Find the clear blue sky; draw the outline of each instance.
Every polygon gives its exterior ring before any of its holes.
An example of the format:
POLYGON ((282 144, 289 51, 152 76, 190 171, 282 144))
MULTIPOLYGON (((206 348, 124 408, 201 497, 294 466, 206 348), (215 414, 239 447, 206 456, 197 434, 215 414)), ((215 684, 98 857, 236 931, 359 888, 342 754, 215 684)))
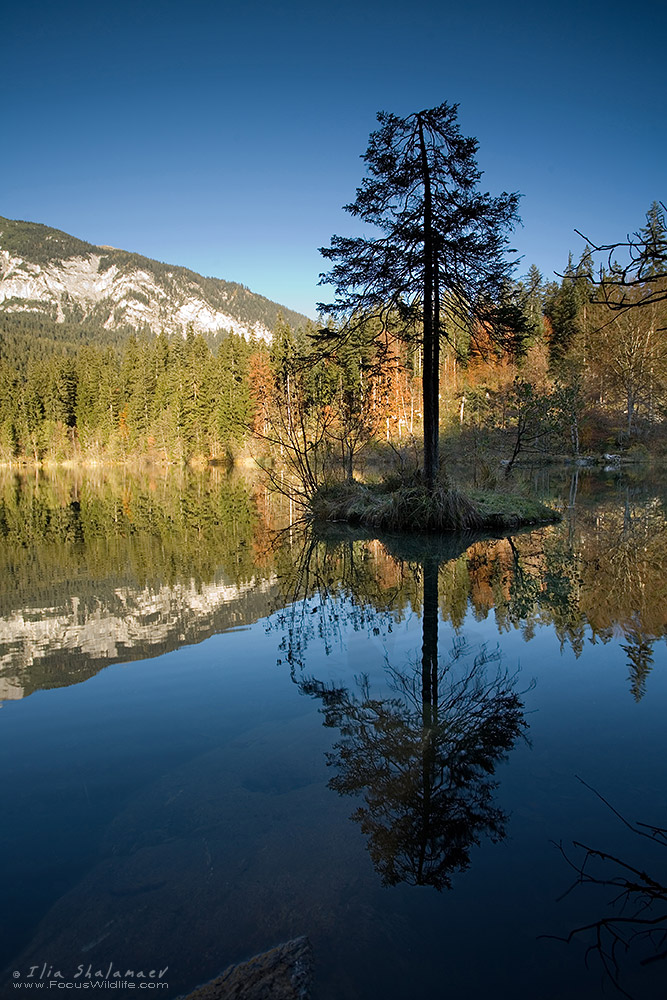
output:
POLYGON ((522 223, 513 243, 524 257, 520 274, 534 261, 548 278, 565 266, 568 250, 582 250, 574 227, 603 242, 641 227, 650 202, 667 198, 667 74, 665 68, 667 5, 661 0, 638 4, 565 0, 547 6, 519 1, 465 3, 381 0, 318 4, 310 0, 211 2, 204 0, 99 4, 21 0, 3 14, 0 215, 42 222, 95 243, 109 244, 248 285, 253 290, 314 316, 314 302, 329 295, 316 284, 324 264, 317 251, 335 233, 348 234, 353 220, 340 209, 352 199, 363 172, 362 155, 379 109, 402 115, 447 101, 458 104, 463 133, 478 137, 484 190, 522 192, 522 223))

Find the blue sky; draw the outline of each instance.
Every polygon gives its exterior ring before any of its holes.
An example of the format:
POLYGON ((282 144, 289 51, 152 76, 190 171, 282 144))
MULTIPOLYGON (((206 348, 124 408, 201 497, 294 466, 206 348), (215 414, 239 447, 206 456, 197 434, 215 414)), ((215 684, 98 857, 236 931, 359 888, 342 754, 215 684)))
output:
POLYGON ((65 0, 60 4, 23 0, 4 15, 0 215, 42 222, 95 243, 109 244, 234 281, 313 316, 315 302, 329 294, 316 283, 324 264, 316 249, 353 228, 341 206, 351 201, 364 170, 360 159, 380 108, 401 115, 445 102, 458 103, 462 132, 478 137, 483 189, 520 191, 523 224, 512 241, 524 258, 518 274, 535 262, 548 278, 565 265, 568 252, 582 249, 575 227, 602 243, 641 227, 650 202, 667 198, 667 77, 664 64, 667 4, 653 0, 640 5, 567 1, 546 7, 517 0, 471 4, 348 0, 334 5, 292 0, 284 2, 118 2, 102 7, 65 0))

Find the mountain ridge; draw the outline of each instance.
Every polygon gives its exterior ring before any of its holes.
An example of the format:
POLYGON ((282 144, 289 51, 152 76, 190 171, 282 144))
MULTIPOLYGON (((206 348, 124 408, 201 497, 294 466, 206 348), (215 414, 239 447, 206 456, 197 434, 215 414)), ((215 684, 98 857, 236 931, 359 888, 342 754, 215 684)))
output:
POLYGON ((136 331, 185 335, 188 329, 217 337, 231 333, 269 341, 280 315, 295 328, 309 322, 305 316, 249 290, 245 285, 199 274, 181 265, 167 264, 134 252, 91 243, 40 223, 6 219, 0 215, 0 319, 11 326, 12 318, 38 317, 56 324, 80 324, 91 332, 136 331))

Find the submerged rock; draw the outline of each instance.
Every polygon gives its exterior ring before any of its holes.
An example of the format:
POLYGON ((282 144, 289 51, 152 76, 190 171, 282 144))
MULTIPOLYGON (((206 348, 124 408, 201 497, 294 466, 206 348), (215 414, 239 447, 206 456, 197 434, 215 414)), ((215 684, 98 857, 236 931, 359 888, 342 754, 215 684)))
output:
POLYGON ((215 979, 191 992, 183 1000, 309 1000, 313 973, 312 947, 307 937, 303 936, 275 947, 243 963, 231 966, 215 979))

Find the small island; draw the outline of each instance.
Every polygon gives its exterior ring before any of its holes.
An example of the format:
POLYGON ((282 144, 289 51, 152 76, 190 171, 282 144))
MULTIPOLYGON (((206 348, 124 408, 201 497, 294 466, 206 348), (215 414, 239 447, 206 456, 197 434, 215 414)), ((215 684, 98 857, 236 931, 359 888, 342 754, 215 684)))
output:
POLYGON ((508 530, 523 526, 559 521, 560 513, 535 499, 508 492, 475 490, 464 492, 440 481, 430 488, 418 474, 409 479, 391 479, 377 484, 352 482, 326 484, 315 491, 310 500, 310 512, 314 520, 347 522, 351 524, 393 532, 408 531, 412 533, 463 532, 485 530, 508 530))

